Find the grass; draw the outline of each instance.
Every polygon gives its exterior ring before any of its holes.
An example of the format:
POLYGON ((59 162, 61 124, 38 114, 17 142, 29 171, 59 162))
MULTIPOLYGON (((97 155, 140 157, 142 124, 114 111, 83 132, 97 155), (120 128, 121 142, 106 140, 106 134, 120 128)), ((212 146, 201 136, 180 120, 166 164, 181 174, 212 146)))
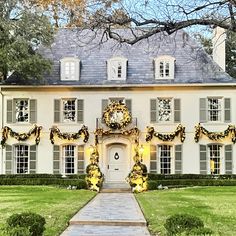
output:
POLYGON ((235 235, 236 229, 236 186, 227 186, 223 187, 197 187, 181 189, 159 190, 146 192, 135 195, 140 205, 149 224, 149 230, 154 235, 166 235, 166 231, 164 227, 165 220, 170 216, 177 213, 186 213, 200 217, 204 221, 205 226, 213 230, 215 235, 230 236, 235 235))
POLYGON ((54 236, 58 235, 67 227, 67 223, 74 214, 82 207, 93 197, 95 196, 95 193, 87 190, 68 190, 54 187, 46 186, 0 186, 0 227, 4 225, 8 217, 14 213, 19 213, 27 211, 31 211, 39 214, 45 217, 46 221, 46 225, 45 236, 54 236))

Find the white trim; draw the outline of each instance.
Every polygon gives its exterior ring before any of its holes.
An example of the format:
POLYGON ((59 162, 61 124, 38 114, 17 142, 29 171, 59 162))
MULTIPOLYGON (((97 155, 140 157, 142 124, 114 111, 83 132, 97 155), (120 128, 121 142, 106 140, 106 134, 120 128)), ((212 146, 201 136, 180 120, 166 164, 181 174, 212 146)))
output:
POLYGON ((160 80, 161 80, 165 79, 170 80, 174 79, 175 75, 175 58, 171 56, 167 55, 163 55, 163 56, 158 57, 154 59, 155 69, 155 79, 160 80), (160 70, 161 62, 163 65, 163 71, 160 70), (168 74, 166 74, 167 72, 167 64, 168 66, 168 74))
POLYGON ((80 76, 80 59, 75 57, 65 57, 60 60, 60 77, 62 81, 78 81, 80 76), (70 66, 68 68, 68 71, 66 70, 66 66, 70 66), (73 64, 73 68, 72 67, 73 64), (73 71, 71 70, 73 69, 73 71))
POLYGON ((110 80, 126 80, 127 74, 127 58, 121 57, 114 57, 107 60, 107 79, 110 80), (118 68, 120 65, 121 69, 120 74, 118 68))

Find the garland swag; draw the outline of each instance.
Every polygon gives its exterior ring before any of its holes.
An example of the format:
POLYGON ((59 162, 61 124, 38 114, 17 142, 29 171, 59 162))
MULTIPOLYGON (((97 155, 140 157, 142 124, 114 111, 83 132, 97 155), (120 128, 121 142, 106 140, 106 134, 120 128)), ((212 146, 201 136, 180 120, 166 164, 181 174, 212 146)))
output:
POLYGON ((146 143, 152 140, 153 136, 157 137, 158 138, 163 141, 173 141, 175 138, 176 137, 180 135, 180 138, 181 142, 184 142, 185 138, 185 127, 180 124, 179 124, 174 132, 166 134, 158 133, 160 132, 155 131, 154 127, 147 127, 146 143))
POLYGON ((35 126, 31 129, 30 129, 28 133, 18 133, 12 130, 10 127, 6 126, 3 128, 2 137, 1 143, 2 147, 5 147, 6 142, 9 136, 9 135, 19 141, 24 141, 28 139, 33 135, 36 137, 35 140, 36 145, 38 145, 40 141, 40 135, 42 128, 42 126, 33 125, 35 126))
POLYGON ((83 134, 83 140, 85 144, 87 142, 89 138, 89 134, 87 126, 85 126, 83 125, 81 129, 76 133, 71 134, 69 133, 61 133, 60 129, 59 128, 55 126, 51 128, 50 129, 50 140, 53 145, 55 142, 54 138, 56 134, 56 136, 61 139, 74 140, 79 139, 83 134))
POLYGON ((201 135, 202 134, 206 136, 211 140, 217 141, 227 137, 230 135, 231 139, 234 144, 236 143, 236 127, 233 125, 228 125, 227 129, 222 132, 211 132, 206 129, 207 128, 202 127, 200 123, 199 124, 195 126, 195 136, 194 138, 195 142, 199 142, 201 135))

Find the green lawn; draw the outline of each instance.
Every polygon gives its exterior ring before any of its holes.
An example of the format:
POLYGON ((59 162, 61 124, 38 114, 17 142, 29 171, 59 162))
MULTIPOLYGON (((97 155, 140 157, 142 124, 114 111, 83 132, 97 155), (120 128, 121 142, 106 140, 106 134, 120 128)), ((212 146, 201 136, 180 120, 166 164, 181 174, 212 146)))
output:
POLYGON ((84 190, 68 190, 54 187, 44 186, 0 186, 0 227, 4 225, 7 218, 14 213, 20 213, 26 211, 31 211, 39 214, 45 217, 46 221, 46 227, 45 236, 57 236, 65 229, 70 218, 93 197, 96 193, 90 191, 84 190))
POLYGON ((146 218, 149 224, 149 229, 153 235, 165 235, 166 233, 164 226, 165 220, 170 216, 177 213, 188 213, 199 217, 203 220, 206 227, 208 227, 214 231, 214 235, 231 236, 235 235, 236 231, 236 186, 230 187, 200 187, 180 189, 163 190, 146 192, 136 195, 137 200, 138 200, 146 218))

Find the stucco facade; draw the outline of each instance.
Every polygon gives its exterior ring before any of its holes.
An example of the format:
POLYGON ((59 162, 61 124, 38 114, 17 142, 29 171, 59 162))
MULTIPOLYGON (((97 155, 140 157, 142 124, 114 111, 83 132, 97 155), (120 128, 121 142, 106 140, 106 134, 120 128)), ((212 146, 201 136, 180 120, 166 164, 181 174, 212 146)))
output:
MULTIPOLYGON (((101 124, 104 129, 110 130, 105 124, 100 122, 105 107, 103 101, 115 100, 129 101, 129 110, 134 121, 123 130, 136 127, 140 130, 139 145, 144 147, 142 158, 143 162, 152 173, 172 174, 176 173, 211 174, 236 174, 236 147, 229 136, 219 140, 211 140, 205 135, 201 135, 199 142, 194 141, 195 127, 200 121, 203 127, 212 132, 222 132, 231 124, 236 124, 236 82, 220 69, 204 52, 187 66, 186 50, 195 52, 193 41, 183 49, 182 37, 178 36, 170 45, 163 44, 156 52, 149 53, 140 45, 133 49, 129 47, 129 53, 123 48, 113 52, 107 48, 93 50, 86 54, 85 50, 79 51, 75 49, 70 52, 71 44, 67 49, 63 40, 64 34, 59 32, 51 51, 44 49, 43 54, 54 60, 54 69, 51 75, 45 76, 46 80, 45 84, 32 85, 19 79, 16 85, 15 78, 9 78, 9 82, 1 85, 0 103, 1 107, 0 111, 1 127, 9 126, 13 131, 20 133, 28 132, 34 124, 42 127, 39 144, 35 146, 35 139, 33 135, 25 141, 21 141, 9 136, 6 142, 6 147, 0 147, 0 174, 11 174, 22 173, 22 166, 27 166, 25 173, 53 173, 68 174, 85 173, 86 167, 90 161, 90 146, 95 144, 95 131, 101 124), (78 80, 61 81, 59 62, 63 57, 72 56, 73 51, 80 60, 80 74, 78 80), (153 60, 159 56, 168 54, 175 58, 173 66, 174 77, 170 79, 166 78, 164 80, 155 78, 155 66, 153 60), (121 79, 108 80, 106 61, 117 56, 127 58, 128 63, 125 69, 127 77, 121 79), (62 133, 76 133, 83 125, 88 126, 89 140, 85 143, 82 137, 76 140, 69 140, 56 137, 54 145, 50 142, 50 128, 55 127, 59 128, 62 133), (150 142, 145 141, 148 126, 163 134, 168 134, 174 131, 179 124, 185 127, 186 137, 183 143, 177 135, 173 141, 163 141, 154 136, 150 142), (18 99, 27 101, 29 113, 27 122, 14 121, 16 113, 15 106, 18 99), (66 121, 61 118, 66 115, 63 100, 73 100, 73 106, 77 107, 75 113, 75 121, 66 121), (28 156, 20 161, 21 154, 17 154, 23 147, 18 145, 28 146, 29 150, 24 151, 28 156), (167 102, 169 107, 162 110, 169 118, 160 118, 163 100, 167 102), (154 121, 152 115, 152 103, 156 99, 154 115, 154 121), (61 117, 55 123, 55 112, 61 117), (72 159, 67 159, 67 150, 72 155, 72 159), (59 108, 55 107, 55 100, 59 101, 59 108), (210 105, 217 102, 217 109, 210 105), (175 52, 168 49, 175 46, 175 52), (31 162, 31 153, 35 153, 33 157, 31 162), (79 101, 83 101, 80 109, 79 101), (9 116, 14 118, 9 122, 9 116), (100 66, 102 56, 102 61, 104 65, 100 66), (69 149, 63 150, 66 145, 69 149), (32 111, 30 106, 35 106, 32 111), (135 55, 140 57, 132 55, 133 50, 135 55), (8 110, 11 105, 12 110, 8 110)), ((124 181, 134 164, 135 142, 132 135, 124 135, 120 130, 116 130, 110 134, 100 137, 98 141, 99 165, 105 176, 105 182, 124 181), (117 159, 113 157, 118 153, 117 159)), ((159 67, 159 74, 163 67, 159 67)), ((154 40, 149 48, 153 45, 154 40)))

